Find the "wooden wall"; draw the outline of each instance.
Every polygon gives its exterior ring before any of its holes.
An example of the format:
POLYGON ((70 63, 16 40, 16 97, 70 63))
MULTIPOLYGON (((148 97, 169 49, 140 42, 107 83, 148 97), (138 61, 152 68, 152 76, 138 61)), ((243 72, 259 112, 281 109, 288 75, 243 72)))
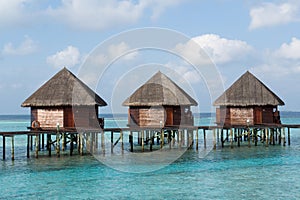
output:
POLYGON ((221 125, 225 124, 229 124, 231 123, 230 116, 230 109, 226 109, 228 108, 224 106, 221 107, 216 109, 216 123, 221 125))
POLYGON ((160 106, 156 107, 130 107, 128 113, 128 119, 130 126, 151 127, 171 126, 176 125, 193 125, 193 119, 192 114, 191 112, 187 113, 184 112, 185 106, 183 109, 179 106, 169 106, 161 107, 163 106, 160 106))
POLYGON ((57 127, 57 123, 59 123, 60 127, 63 127, 64 125, 64 114, 63 108, 32 108, 31 111, 31 117, 32 121, 37 121, 40 123, 40 127, 44 128, 48 127, 51 128, 55 128, 57 127))
POLYGON ((60 127, 65 127, 72 128, 76 126, 77 127, 84 127, 97 128, 99 127, 98 112, 98 106, 90 106, 74 107, 69 106, 65 107, 61 107, 55 108, 51 107, 41 108, 31 108, 31 121, 38 121, 40 124, 41 128, 55 128, 57 127, 57 123, 59 123, 60 127))
POLYGON ((231 124, 243 125, 247 125, 247 120, 249 120, 249 125, 253 125, 254 124, 254 120, 253 109, 252 107, 231 107, 230 110, 230 118, 231 124))
POLYGON ((221 107, 216 109, 216 123, 218 124, 233 125, 247 125, 247 120, 249 120, 249 125, 261 124, 266 123, 280 123, 280 116, 276 117, 279 119, 275 119, 275 115, 279 115, 279 112, 278 112, 276 107, 268 106, 243 107, 227 107, 223 106, 221 107), (273 111, 276 110, 275 112, 273 111))
POLYGON ((142 127, 149 127, 153 126, 158 127, 164 126, 166 118, 166 116, 165 109, 162 107, 152 107, 150 108, 143 108, 139 109, 139 125, 142 127))

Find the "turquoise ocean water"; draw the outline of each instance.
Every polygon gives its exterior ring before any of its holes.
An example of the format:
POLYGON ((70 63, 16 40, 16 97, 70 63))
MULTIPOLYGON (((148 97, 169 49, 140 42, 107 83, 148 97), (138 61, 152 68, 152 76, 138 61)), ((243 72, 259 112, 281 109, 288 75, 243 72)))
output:
MULTIPOLYGON (((11 161, 9 145, 7 147, 7 160, 3 161, 1 156, 0 161, 0 199, 300 199, 300 130, 294 129, 291 132, 291 146, 270 145, 266 147, 261 144, 257 147, 248 148, 247 145, 231 148, 227 146, 210 151, 204 158, 194 149, 188 150, 176 161, 161 169, 145 173, 127 173, 113 169, 103 164, 90 155, 81 156, 77 155, 71 157, 66 154, 59 158, 55 157, 40 156, 37 160, 33 157, 26 159, 26 137, 15 137, 15 161, 11 161)), ((9 131, 26 130, 30 120, 29 116, 0 116, 0 131, 9 131)), ((282 123, 300 124, 300 113, 282 112, 282 123)), ((118 116, 117 121, 107 118, 105 122, 107 126, 126 125, 127 120, 126 116, 118 116)), ((200 125, 208 125, 211 121, 210 115, 202 115, 200 119, 196 117, 196 123, 200 125)), ((2 137, 0 137, 0 156, 2 153, 2 137)), ((138 166, 147 169, 149 165, 138 166)))

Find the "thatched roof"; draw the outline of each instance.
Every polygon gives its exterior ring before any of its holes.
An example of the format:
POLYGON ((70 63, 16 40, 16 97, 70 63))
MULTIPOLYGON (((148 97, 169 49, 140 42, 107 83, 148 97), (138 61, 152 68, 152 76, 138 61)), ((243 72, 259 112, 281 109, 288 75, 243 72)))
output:
POLYGON ((64 106, 89 106, 93 105, 106 106, 106 102, 85 84, 75 76, 75 75, 65 68, 64 68, 56 74, 27 99, 22 103, 21 107, 33 107, 64 106))
POLYGON ((284 102, 265 85, 258 79, 248 71, 244 74, 225 91, 214 103, 214 106, 261 106, 270 105, 275 106, 280 105, 284 105, 284 102))
POLYGON ((191 97, 182 89, 177 85, 169 78, 165 75, 159 71, 143 85, 139 88, 127 99, 123 103, 124 106, 163 106, 161 105, 178 106, 182 105, 191 106, 196 106, 197 102, 191 97))

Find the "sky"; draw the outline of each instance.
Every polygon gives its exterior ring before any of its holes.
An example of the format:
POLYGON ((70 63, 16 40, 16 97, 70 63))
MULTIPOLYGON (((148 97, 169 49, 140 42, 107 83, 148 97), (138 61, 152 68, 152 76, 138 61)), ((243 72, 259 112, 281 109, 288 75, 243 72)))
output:
POLYGON ((126 112, 127 107, 122 107, 122 102, 158 70, 164 72, 198 101, 198 111, 204 112, 211 111, 211 105, 215 99, 219 95, 244 73, 248 70, 256 76, 281 98, 286 104, 279 110, 288 111, 300 111, 300 32, 300 3, 296 0, 277 0, 273 1, 247 0, 242 1, 232 0, 128 0, 124 1, 110 0, 5 0, 0 0, 0 114, 29 114, 29 109, 20 107, 21 103, 43 84, 64 67, 66 67, 90 86, 110 105, 100 112, 126 112), (169 43, 173 45, 168 52, 157 49, 134 49, 136 44, 120 37, 129 31, 137 41, 141 38, 145 41, 155 38, 152 33, 148 36, 136 34, 135 30, 141 30, 147 27, 161 28, 163 32, 167 31, 170 37, 160 38, 157 44, 169 43), (195 51, 190 45, 195 42, 211 60, 210 64, 205 68, 217 72, 215 77, 202 76, 186 58, 192 59, 194 64, 204 63, 199 48, 195 51), (173 33, 190 39, 175 45, 176 39, 171 37, 173 33), (99 75, 99 66, 104 63, 110 63, 103 74, 99 75), (223 87, 215 91, 210 86, 216 83, 222 83, 223 87), (85 73, 86 68, 93 66, 94 73, 85 73))

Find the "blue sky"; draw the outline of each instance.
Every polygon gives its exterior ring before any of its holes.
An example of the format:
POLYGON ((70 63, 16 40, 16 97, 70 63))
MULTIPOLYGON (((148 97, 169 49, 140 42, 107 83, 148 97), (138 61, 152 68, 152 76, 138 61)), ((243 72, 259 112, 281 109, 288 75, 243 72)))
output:
MULTIPOLYGON (((279 1, 258 1, 214 0, 210 1, 186 0, 130 0, 126 1, 108 0, 57 0, 53 1, 23 0, 0 0, 0 101, 1 105, 0 114, 29 114, 29 109, 20 107, 21 103, 47 80, 65 66, 75 74, 79 72, 84 60, 97 45, 111 37, 127 30, 146 27, 159 27, 177 31, 184 34, 200 45, 210 57, 219 71, 226 89, 230 85, 248 69, 260 79, 287 103, 281 110, 300 111, 300 78, 300 2, 295 0, 279 1)), ((135 52, 123 60, 132 60, 126 65, 134 64, 143 65, 143 61, 148 60, 166 66, 172 67, 186 79, 192 80, 190 84, 199 102, 199 110, 204 111, 209 111, 210 98, 202 81, 192 77, 189 68, 172 56, 163 56, 156 53, 135 52), (152 56, 157 58, 148 59, 152 56)), ((111 82, 99 83, 97 93, 110 104, 115 95, 110 93, 116 86, 117 81, 118 67, 111 69, 116 75, 111 82)), ((121 42, 113 47, 113 52, 124 52, 127 48, 126 43, 121 42)), ((146 81, 152 74, 145 73, 142 80, 146 81)), ((130 94, 127 90, 128 95, 121 96, 118 104, 130 94)), ((110 108, 105 108, 102 112, 109 112, 110 108)), ((129 90, 134 90, 136 86, 131 86, 129 90)), ((143 82, 139 80, 137 87, 143 82)), ((123 61, 118 65, 125 65, 123 61)))

